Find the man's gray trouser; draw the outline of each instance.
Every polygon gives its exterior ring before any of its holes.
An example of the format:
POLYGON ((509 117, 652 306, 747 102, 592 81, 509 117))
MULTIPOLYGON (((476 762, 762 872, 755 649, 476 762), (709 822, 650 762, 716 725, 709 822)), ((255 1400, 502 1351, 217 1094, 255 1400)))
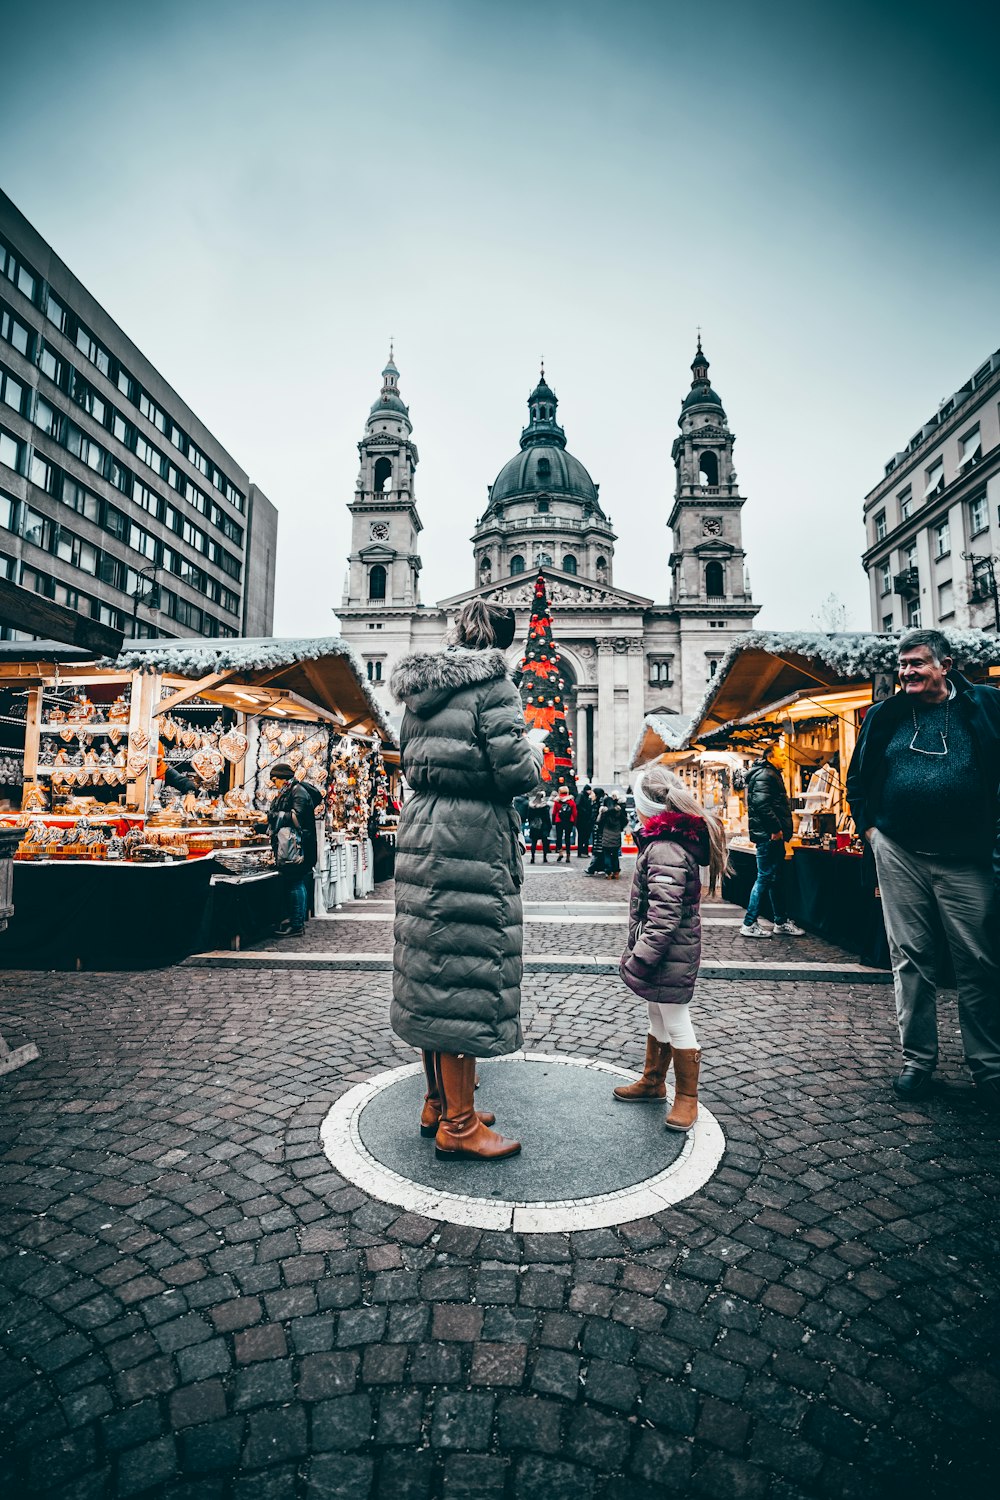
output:
POLYGON ((906 851, 876 828, 871 836, 893 969, 896 1007, 904 1061, 931 1071, 937 1063, 935 911, 944 930, 956 974, 960 1023, 966 1060, 976 1082, 1000 1079, 1000 967, 997 960, 997 922, 991 869, 966 863, 951 863, 906 851))

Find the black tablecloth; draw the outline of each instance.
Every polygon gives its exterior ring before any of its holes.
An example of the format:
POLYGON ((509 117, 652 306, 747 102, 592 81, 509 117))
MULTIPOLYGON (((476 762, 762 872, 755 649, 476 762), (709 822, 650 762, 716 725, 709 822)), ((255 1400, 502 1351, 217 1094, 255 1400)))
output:
MULTIPOLYGON (((861 856, 799 846, 784 864, 784 885, 788 914, 809 932, 857 955, 861 962, 871 967, 888 969, 890 964, 880 901, 876 898, 874 862, 868 850, 861 856)), ((756 876, 756 855, 738 848, 730 851, 731 871, 723 883, 723 898, 746 908, 756 876)))
POLYGON ((171 864, 150 865, 110 862, 14 862, 13 913, 6 933, 0 936, 0 967, 31 968, 112 970, 166 966, 206 946, 210 931, 211 877, 219 868, 210 857, 171 864))
POLYGON ((268 873, 248 878, 218 877, 212 887, 211 934, 212 946, 216 948, 244 947, 277 924, 283 916, 283 882, 276 870, 268 873))

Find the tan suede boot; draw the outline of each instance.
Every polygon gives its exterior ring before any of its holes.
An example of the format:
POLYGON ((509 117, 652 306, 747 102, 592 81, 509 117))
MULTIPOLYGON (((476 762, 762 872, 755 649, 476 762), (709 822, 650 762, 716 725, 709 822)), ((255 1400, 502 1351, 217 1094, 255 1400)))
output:
POLYGON ((675 1080, 675 1093, 672 1107, 664 1122, 667 1129, 683 1132, 689 1131, 696 1122, 701 1049, 678 1049, 674 1048, 673 1053, 675 1080))
POLYGON ((642 1077, 632 1084, 615 1087, 613 1093, 616 1098, 625 1102, 641 1102, 651 1100, 663 1100, 666 1096, 665 1077, 669 1067, 671 1056, 671 1046, 648 1034, 646 1041, 645 1065, 642 1077))
MULTIPOLYGON (((420 1132, 422 1137, 428 1138, 436 1135, 442 1112, 436 1074, 435 1054, 423 1050, 422 1057, 427 1085, 420 1120, 420 1132)), ((495 1120, 495 1114, 488 1112, 476 1112, 484 1125, 491 1126, 495 1120)), ((478 1088, 478 1077, 475 1082, 478 1088)))
POLYGON ((521 1143, 504 1138, 488 1128, 479 1117, 474 1107, 475 1057, 437 1053, 437 1079, 443 1113, 436 1134, 436 1156, 446 1161, 465 1158, 498 1159, 520 1153, 521 1143))

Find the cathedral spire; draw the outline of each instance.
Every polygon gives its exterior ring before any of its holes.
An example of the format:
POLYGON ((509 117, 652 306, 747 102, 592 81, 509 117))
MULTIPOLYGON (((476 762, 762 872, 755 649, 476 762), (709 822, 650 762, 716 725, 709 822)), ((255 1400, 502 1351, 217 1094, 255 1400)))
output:
POLYGON ((388 413, 406 420, 408 416, 408 410, 399 393, 399 372, 394 361, 394 341, 391 340, 388 360, 382 371, 382 385, 379 397, 371 409, 369 421, 378 416, 388 413))
POLYGON ((565 448, 566 440, 564 431, 556 420, 558 399, 545 378, 544 360, 542 360, 538 384, 528 397, 529 423, 522 431, 520 445, 522 450, 534 444, 543 443, 565 448))

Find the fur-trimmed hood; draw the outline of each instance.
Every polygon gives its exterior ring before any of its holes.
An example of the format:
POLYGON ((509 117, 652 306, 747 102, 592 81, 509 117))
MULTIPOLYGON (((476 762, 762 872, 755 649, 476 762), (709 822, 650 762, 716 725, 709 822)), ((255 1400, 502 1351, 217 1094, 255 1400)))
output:
POLYGON ((659 839, 667 839, 685 846, 698 860, 699 864, 708 864, 709 846, 707 826, 702 818, 694 815, 666 810, 652 818, 637 830, 636 836, 640 846, 659 839))
POLYGON ((505 654, 497 648, 479 650, 453 646, 439 652, 417 652, 401 658, 394 668, 390 678, 390 689, 394 697, 420 718, 429 717, 457 692, 472 685, 504 678, 508 672, 505 654))

